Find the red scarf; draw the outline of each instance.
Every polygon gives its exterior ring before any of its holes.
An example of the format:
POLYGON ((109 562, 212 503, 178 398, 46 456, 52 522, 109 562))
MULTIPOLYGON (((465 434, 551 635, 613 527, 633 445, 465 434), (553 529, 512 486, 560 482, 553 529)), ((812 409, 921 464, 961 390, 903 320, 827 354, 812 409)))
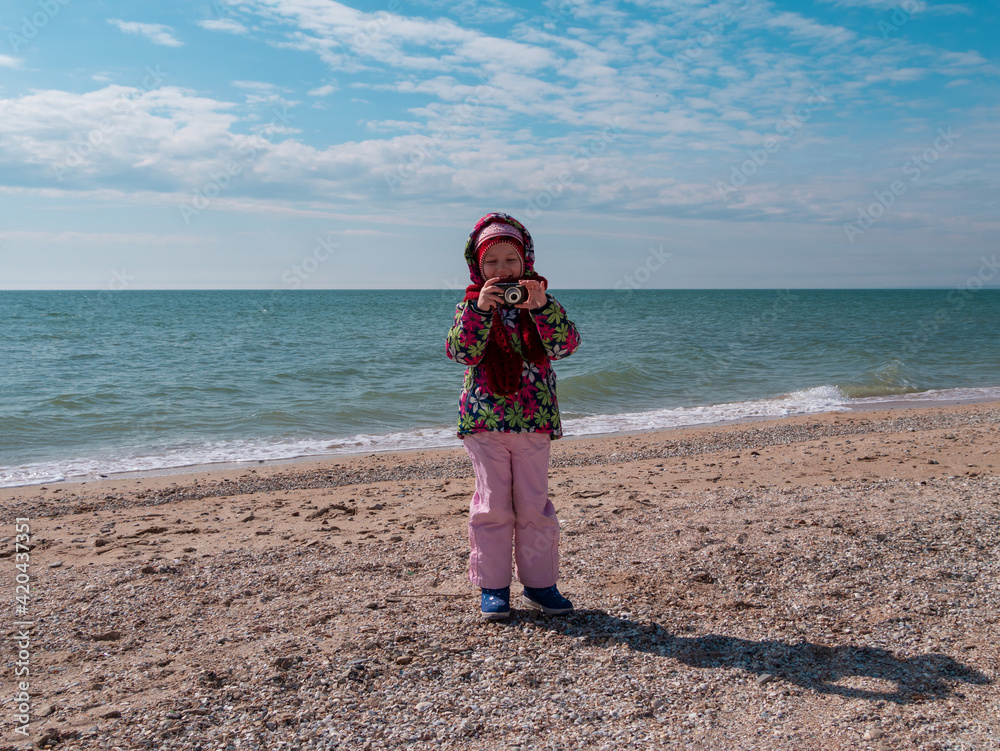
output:
MULTIPOLYGON (((518 326, 525 352, 523 357, 516 350, 500 313, 500 304, 492 310, 492 325, 484 353, 479 365, 484 368, 489 389, 494 394, 501 396, 509 396, 521 390, 522 370, 524 361, 539 365, 547 361, 548 357, 534 322, 527 309, 520 309, 518 326)), ((465 301, 477 301, 484 284, 471 284, 466 289, 465 301)), ((528 278, 542 282, 547 289, 548 284, 544 277, 533 273, 528 278)))

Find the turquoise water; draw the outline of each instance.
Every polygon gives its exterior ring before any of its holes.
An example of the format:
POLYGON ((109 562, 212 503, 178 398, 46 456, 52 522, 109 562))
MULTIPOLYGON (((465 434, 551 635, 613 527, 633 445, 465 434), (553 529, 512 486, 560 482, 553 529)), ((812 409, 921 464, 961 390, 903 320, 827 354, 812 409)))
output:
MULTIPOLYGON (((51 481, 58 478, 206 463, 451 444, 463 368, 445 357, 444 339, 459 294, 452 291, 127 291, 119 292, 0 292, 0 485, 51 481)), ((753 415, 779 415, 845 408, 855 403, 917 394, 923 399, 1000 398, 1000 290, 787 291, 553 290, 581 331, 584 344, 574 356, 555 365, 567 435, 715 422, 753 415)))

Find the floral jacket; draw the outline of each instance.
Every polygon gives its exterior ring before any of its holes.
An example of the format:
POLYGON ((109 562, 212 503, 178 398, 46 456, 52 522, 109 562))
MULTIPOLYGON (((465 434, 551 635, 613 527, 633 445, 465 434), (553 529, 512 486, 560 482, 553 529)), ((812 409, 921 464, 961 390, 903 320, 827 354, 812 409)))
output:
MULTIPOLYGON (((482 358, 492 323, 492 312, 481 312, 472 301, 458 303, 453 324, 447 336, 447 356, 467 366, 459 406, 458 436, 485 431, 520 433, 534 432, 547 433, 555 440, 563 435, 556 395, 556 376, 549 362, 570 356, 580 344, 579 334, 563 308, 551 295, 547 295, 548 301, 542 308, 530 311, 549 359, 540 366, 523 361, 521 390, 507 398, 489 392, 486 375, 477 365, 482 358)), ((501 308, 501 315, 516 350, 522 354, 523 343, 518 328, 519 309, 501 308)))

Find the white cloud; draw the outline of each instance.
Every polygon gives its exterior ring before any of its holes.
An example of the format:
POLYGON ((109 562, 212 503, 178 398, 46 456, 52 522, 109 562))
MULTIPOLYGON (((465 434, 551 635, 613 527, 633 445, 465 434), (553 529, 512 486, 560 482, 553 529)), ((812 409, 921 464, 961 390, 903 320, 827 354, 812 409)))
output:
POLYGON ((164 46, 177 47, 183 46, 183 43, 174 37, 172 27, 160 24, 150 24, 139 22, 130 22, 119 19, 108 19, 108 23, 118 27, 122 32, 142 36, 155 44, 164 46))
POLYGON ((974 11, 966 5, 949 3, 932 4, 921 0, 907 0, 903 3, 899 0, 822 0, 839 7, 863 8, 878 11, 893 11, 904 14, 907 16, 922 13, 945 15, 974 15, 974 11))
POLYGON ((888 81, 895 82, 911 82, 924 77, 931 73, 930 70, 918 68, 902 68, 898 69, 889 69, 869 74, 865 80, 872 82, 888 81))
POLYGON ((510 6, 504 3, 490 0, 421 0, 422 6, 445 12, 449 17, 458 19, 463 22, 472 23, 488 18, 492 23, 507 23, 524 16, 524 11, 510 6))
POLYGON ((275 92, 283 89, 282 88, 273 83, 267 82, 244 80, 234 80, 232 83, 235 87, 252 90, 266 92, 275 92))
MULTIPOLYGON (((875 10, 891 10, 900 6, 900 0, 824 0, 822 1, 840 7, 865 8, 875 10)), ((906 13, 913 13, 921 12, 926 9, 927 3, 920 0, 907 0, 906 5, 906 13)))
MULTIPOLYGON (((684 2, 673 3, 669 21, 640 29, 605 13, 600 30, 552 35, 529 23, 489 34, 454 22, 359 11, 329 0, 242 0, 243 7, 276 24, 268 32, 275 45, 306 50, 337 67, 335 83, 326 73, 307 94, 318 99, 342 88, 372 91, 371 119, 356 126, 331 119, 326 143, 312 125, 300 131, 271 117, 296 103, 285 100, 290 88, 264 81, 238 80, 239 106, 171 86, 154 92, 111 86, 85 95, 49 91, 0 101, 0 170, 9 184, 28 186, 55 180, 51 164, 74 162, 60 186, 85 191, 114 189, 176 202, 210 186, 227 163, 238 168, 211 206, 232 211, 272 203, 276 212, 305 204, 322 209, 421 205, 433 199, 456 204, 494 200, 521 209, 546 191, 556 210, 661 213, 668 216, 796 217, 829 222, 854 199, 856 185, 831 179, 831 154, 861 153, 865 144, 836 142, 830 119, 870 117, 871 108, 892 109, 897 84, 930 78, 928 70, 974 81, 991 63, 976 52, 950 52, 898 38, 889 44, 759 2, 704 38, 697 35, 714 17, 684 2), (727 204, 719 200, 716 185, 805 103, 815 86, 829 91, 830 103, 806 111, 810 118, 782 137, 779 150, 727 204), (698 39, 700 54, 677 65, 677 56, 698 39), (802 164, 817 165, 817 178, 803 177, 802 164)), ((573 14, 597 14, 601 5, 576 2, 573 14)), ((907 144, 919 138, 898 126, 894 137, 907 144)), ((898 102, 916 106, 912 95, 898 102)))
POLYGON ((250 30, 245 26, 237 21, 230 19, 210 19, 196 22, 198 26, 207 30, 216 31, 240 35, 249 34, 250 30))
POLYGON ((810 20, 797 13, 787 12, 781 12, 767 21, 766 25, 773 29, 784 29, 792 36, 803 39, 825 42, 832 46, 846 44, 854 41, 857 37, 857 33, 845 28, 821 23, 810 20))
POLYGON ((959 4, 941 4, 937 5, 931 5, 927 8, 930 12, 948 15, 958 14, 971 16, 975 15, 975 11, 971 8, 967 6, 959 4))
MULTIPOLYGON (((434 141, 421 133, 315 147, 290 139, 279 141, 240 135, 230 104, 171 89, 143 93, 112 86, 88 96, 45 91, 15 100, 0 100, 0 172, 12 179, 23 175, 29 185, 51 177, 46 160, 53 158, 52 140, 80 143, 107 115, 109 107, 125 94, 136 106, 106 134, 106 141, 74 169, 62 185, 91 193, 119 189, 116 200, 176 206, 209 189, 222 194, 209 203, 212 211, 269 211, 288 216, 351 206, 411 208, 429 200, 454 204, 500 202, 521 215, 544 203, 560 211, 582 210, 691 218, 723 215, 734 220, 792 217, 802 221, 836 222, 852 214, 871 189, 859 190, 857 181, 818 173, 789 191, 784 156, 801 142, 791 141, 725 204, 719 200, 714 181, 727 178, 732 163, 713 154, 699 167, 692 169, 692 152, 679 151, 664 137, 665 149, 648 138, 639 152, 620 151, 621 142, 634 132, 615 133, 596 147, 599 132, 534 142, 530 134, 478 128, 443 130, 434 141), (228 164, 238 168, 220 183, 228 164), (295 207, 303 202, 312 207, 305 213, 295 207), (16 163, 18 175, 7 169, 16 163)), ((982 157, 989 134, 960 133, 967 156, 950 152, 932 176, 942 188, 929 204, 918 190, 907 196, 906 209, 933 221, 933 202, 954 202, 982 157)), ((902 140, 894 164, 873 176, 873 189, 889 183, 910 151, 924 147, 928 136, 917 133, 902 140)))
POLYGON ((336 69, 355 69, 374 64, 407 70, 445 71, 477 64, 490 69, 537 69, 556 62, 554 56, 542 48, 464 28, 447 18, 429 19, 405 16, 381 11, 366 13, 331 0, 241 0, 240 9, 277 20, 295 23, 300 30, 290 35, 284 44, 295 49, 313 52, 336 69), (424 48, 416 53, 413 48, 424 48))
MULTIPOLYGON (((941 65, 951 74, 955 74, 959 69, 966 68, 978 68, 982 69, 989 65, 989 61, 979 53, 975 51, 956 52, 939 50, 928 50, 928 54, 933 56, 938 59, 941 65)), ((997 73, 996 67, 992 72, 997 73)))
POLYGON ((20 68, 22 63, 21 59, 1 54, 0 55, 0 67, 15 68, 20 68))
POLYGON ((331 84, 327 84, 311 90, 307 92, 307 96, 320 97, 324 97, 328 96, 336 91, 337 87, 331 84))
POLYGON ((110 86, 83 94, 49 90, 0 101, 0 164, 9 184, 46 184, 68 186, 132 185, 137 188, 169 189, 171 185, 184 185, 187 174, 217 162, 217 153, 234 141, 230 129, 236 118, 225 111, 234 105, 193 95, 174 86, 146 91, 132 87, 110 86))
MULTIPOLYGON (((151 233, 95 232, 71 231, 38 231, 16 230, 5 234, 7 239, 16 240, 41 241, 59 244, 73 244, 83 242, 88 242, 102 245, 112 243, 143 246, 150 245, 161 245, 172 246, 180 244, 191 244, 200 245, 205 244, 207 238, 198 235, 157 234, 151 233)), ((208 238, 207 242, 218 242, 208 238)))

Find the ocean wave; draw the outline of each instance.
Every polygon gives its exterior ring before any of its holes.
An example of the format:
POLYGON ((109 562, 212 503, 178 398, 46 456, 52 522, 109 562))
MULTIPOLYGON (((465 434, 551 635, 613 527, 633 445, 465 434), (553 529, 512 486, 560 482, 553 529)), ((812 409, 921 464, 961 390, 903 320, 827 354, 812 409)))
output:
POLYGON ((847 409, 848 397, 835 386, 819 386, 763 399, 708 405, 692 406, 622 414, 590 416, 564 420, 565 432, 576 434, 594 434, 654 430, 722 423, 757 418, 778 418, 793 415, 847 409))
POLYGON ((890 396, 921 392, 925 390, 918 386, 919 377, 910 366, 898 359, 891 359, 879 368, 862 374, 858 379, 838 384, 838 388, 850 398, 855 399, 873 397, 890 396))
POLYGON ((559 381, 559 393, 562 400, 575 400, 583 402, 593 401, 599 403, 607 397, 632 392, 648 390, 653 379, 650 374, 637 364, 621 361, 615 361, 598 370, 590 372, 561 377, 559 381))
MULTIPOLYGON (((254 440, 222 441, 182 447, 157 454, 86 458, 0 468, 0 487, 8 487, 93 479, 122 473, 161 472, 208 465, 270 462, 320 456, 456 447, 461 445, 452 426, 434 426, 388 433, 364 433, 345 437, 296 440, 254 440)), ((823 385, 760 399, 627 413, 585 416, 564 419, 565 435, 575 436, 658 430, 835 411, 850 411, 854 406, 891 403, 924 404, 987 401, 1000 401, 1000 387, 942 389, 852 397, 839 385, 823 385)))
POLYGON ((947 404, 959 402, 966 403, 979 402, 1000 401, 1000 387, 970 387, 966 388, 933 389, 897 394, 873 395, 851 399, 853 404, 885 404, 900 403, 929 404, 940 403, 947 404))
POLYGON ((265 463, 320 456, 392 451, 461 445, 452 428, 436 427, 384 434, 361 434, 336 439, 272 440, 246 440, 220 441, 182 447, 155 454, 135 454, 113 457, 92 457, 61 461, 34 463, 0 469, 0 487, 12 487, 62 481, 86 481, 124 473, 154 473, 220 464, 265 463))
POLYGON ((862 384, 844 384, 839 387, 844 394, 851 399, 859 399, 871 397, 881 397, 894 396, 917 393, 923 393, 923 390, 916 387, 885 384, 881 385, 874 384, 870 385, 862 384))

